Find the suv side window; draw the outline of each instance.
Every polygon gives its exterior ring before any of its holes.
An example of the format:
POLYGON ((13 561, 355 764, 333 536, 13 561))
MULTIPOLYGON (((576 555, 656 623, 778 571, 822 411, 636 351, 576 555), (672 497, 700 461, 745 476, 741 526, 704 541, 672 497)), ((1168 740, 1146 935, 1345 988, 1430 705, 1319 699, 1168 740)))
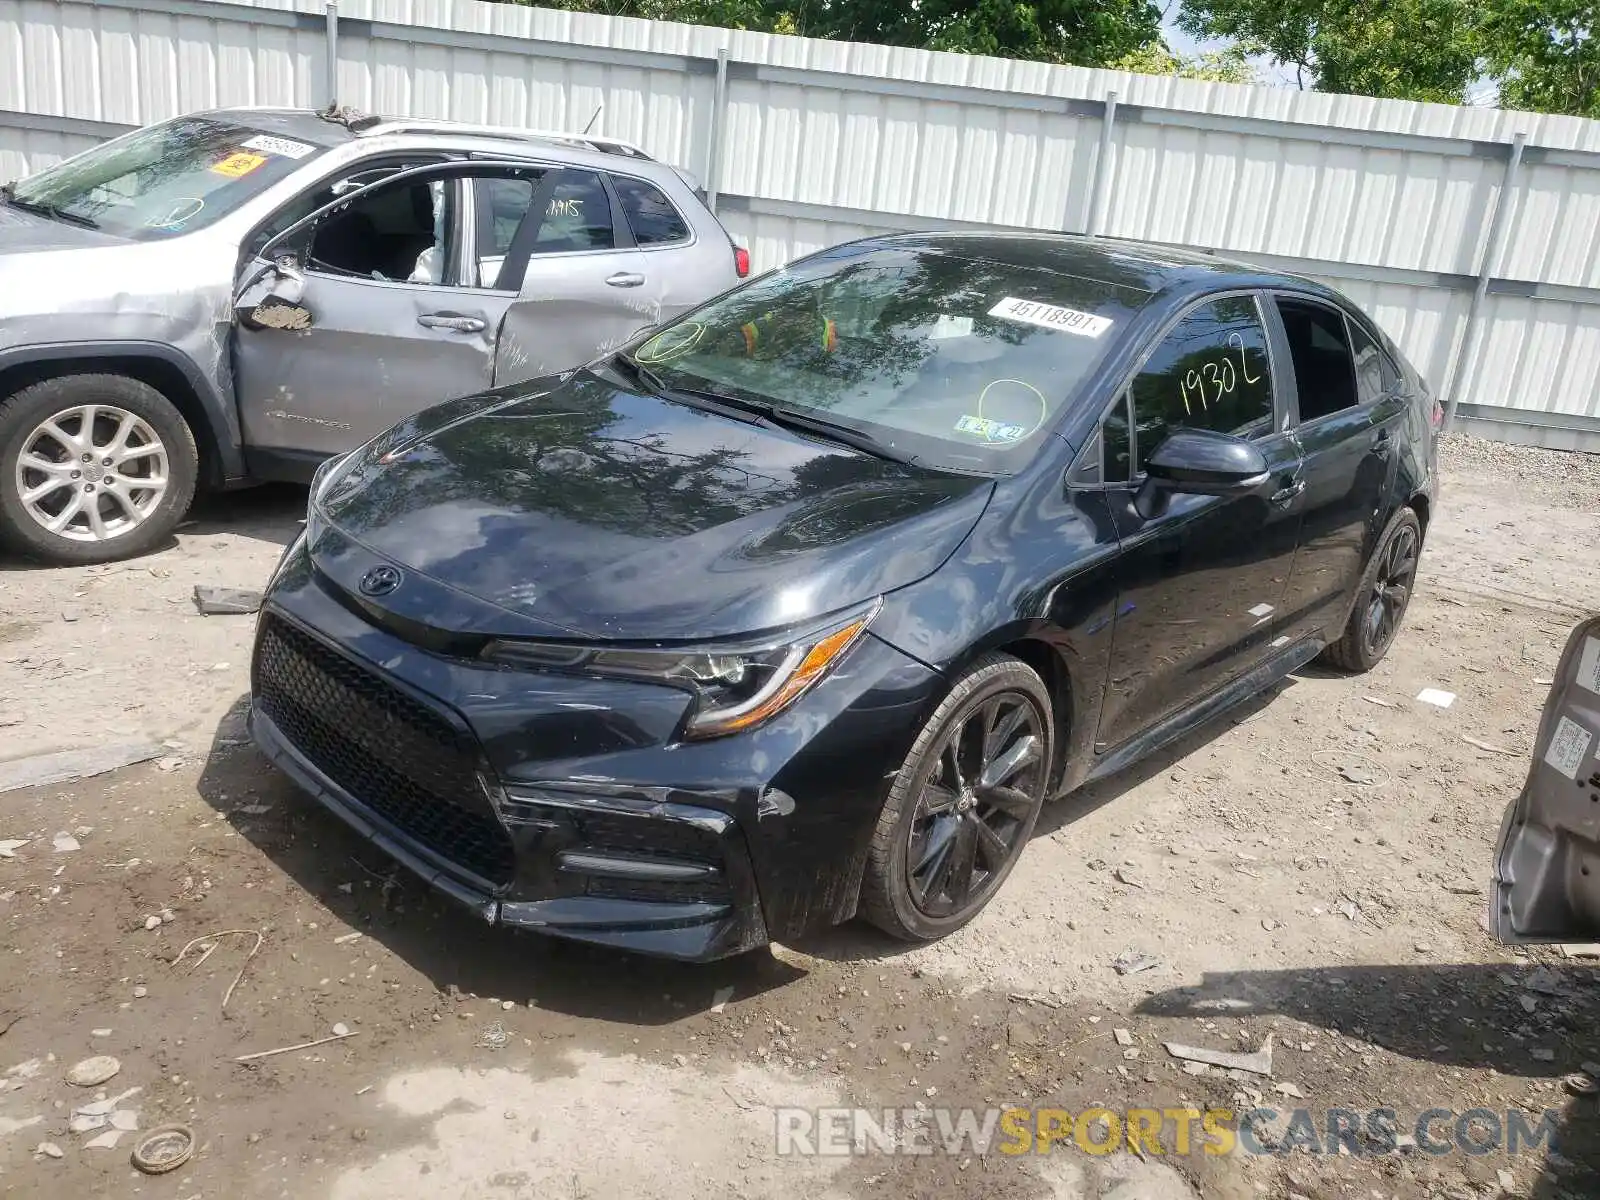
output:
POLYGON ((331 179, 303 193, 272 215, 251 237, 242 249, 244 258, 256 256, 269 240, 319 209, 335 200, 338 196, 375 183, 399 171, 429 164, 437 160, 433 155, 412 159, 391 159, 376 165, 355 163, 350 174, 331 179))
POLYGON ((481 286, 509 286, 498 282, 501 266, 506 257, 615 249, 615 240, 610 196, 599 174, 571 169, 560 169, 553 181, 543 169, 535 168, 515 178, 487 178, 476 181, 476 248, 481 286), (549 195, 536 228, 526 219, 535 198, 549 195))
MULTIPOLYGON (((1232 296, 1209 301, 1193 309, 1165 336, 1131 383, 1135 427, 1133 441, 1138 471, 1142 472, 1155 449, 1174 429, 1197 428, 1250 437, 1272 428, 1273 401, 1266 331, 1254 297, 1232 296)), ((1108 470, 1112 444, 1108 436, 1108 470)))
POLYGON ((659 246, 688 240, 690 232, 687 222, 663 192, 652 184, 623 176, 613 176, 612 180, 636 244, 641 247, 659 246))
MULTIPOLYGON (((1362 401, 1357 382, 1357 371, 1351 345, 1353 324, 1348 324, 1343 314, 1322 304, 1311 301, 1279 297, 1276 302, 1282 319, 1293 363, 1299 400, 1299 420, 1304 423, 1354 407, 1362 401)), ((1376 356, 1377 348, 1366 338, 1372 354, 1376 356)))
POLYGON ((455 181, 415 177, 382 184, 318 221, 310 244, 307 268, 316 272, 393 282, 428 284, 453 283, 446 273, 454 238, 454 213, 458 187, 455 181))
POLYGON ((564 171, 558 180, 537 232, 532 248, 534 254, 614 249, 615 243, 609 195, 599 175, 581 171, 564 171))
POLYGON ((480 255, 502 257, 508 252, 512 240, 527 213, 539 177, 531 175, 520 178, 493 178, 476 181, 475 186, 480 195, 477 248, 480 255))
POLYGON ((523 177, 485 178, 474 181, 476 213, 476 253, 478 258, 479 286, 494 287, 513 240, 527 213, 540 179, 540 172, 531 172, 523 177))

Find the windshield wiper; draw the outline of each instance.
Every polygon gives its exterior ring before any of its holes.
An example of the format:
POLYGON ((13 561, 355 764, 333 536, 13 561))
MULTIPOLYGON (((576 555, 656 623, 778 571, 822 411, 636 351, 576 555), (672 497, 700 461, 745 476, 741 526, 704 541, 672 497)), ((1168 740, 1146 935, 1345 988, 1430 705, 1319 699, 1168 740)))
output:
POLYGON ((641 363, 636 359, 619 351, 613 357, 615 361, 621 364, 640 381, 654 393, 663 394, 670 390, 663 379, 651 368, 641 363))
POLYGON ((871 435, 846 423, 807 413, 803 413, 771 403, 712 389, 669 384, 650 368, 625 354, 619 353, 613 356, 655 393, 669 399, 685 400, 697 406, 740 420, 752 419, 839 442, 888 461, 909 465, 916 459, 886 445, 871 435))
POLYGON ((7 184, 4 189, 0 189, 0 196, 13 207, 90 229, 99 229, 98 223, 90 218, 66 211, 63 207, 25 199, 18 198, 14 192, 14 185, 7 184))
POLYGON ((613 355, 613 361, 622 364, 653 394, 746 423, 754 423, 760 419, 760 414, 753 414, 743 407, 737 399, 710 390, 684 387, 669 384, 650 367, 623 353, 613 355))
POLYGON ((774 424, 840 442, 874 456, 905 465, 913 463, 916 458, 887 445, 877 438, 847 423, 774 405, 745 400, 734 401, 760 413, 774 424))

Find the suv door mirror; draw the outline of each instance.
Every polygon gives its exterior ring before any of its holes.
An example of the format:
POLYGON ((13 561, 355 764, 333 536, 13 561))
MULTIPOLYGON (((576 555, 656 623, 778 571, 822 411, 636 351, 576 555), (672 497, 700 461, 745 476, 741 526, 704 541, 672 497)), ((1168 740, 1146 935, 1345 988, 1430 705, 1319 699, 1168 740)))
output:
POLYGON ((235 302, 235 313, 241 324, 251 329, 273 328, 299 330, 312 327, 312 314, 301 303, 306 280, 298 261, 292 254, 284 253, 272 262, 256 261, 238 291, 235 302))
POLYGON ((1208 429, 1176 429, 1156 447, 1146 462, 1146 478, 1136 498, 1137 510, 1148 519, 1160 511, 1166 493, 1226 496, 1248 494, 1267 481, 1269 470, 1265 457, 1257 446, 1242 438, 1208 429))

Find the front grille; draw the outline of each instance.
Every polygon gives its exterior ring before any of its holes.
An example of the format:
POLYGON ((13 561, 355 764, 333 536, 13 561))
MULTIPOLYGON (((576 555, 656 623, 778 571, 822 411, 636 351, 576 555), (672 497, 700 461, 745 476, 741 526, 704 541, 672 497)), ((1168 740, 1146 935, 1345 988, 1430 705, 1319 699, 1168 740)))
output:
POLYGON ((372 671, 349 660, 276 616, 266 613, 256 646, 254 699, 300 753, 358 801, 443 858, 498 886, 510 881, 515 866, 512 845, 477 783, 477 751, 473 739, 372 671))

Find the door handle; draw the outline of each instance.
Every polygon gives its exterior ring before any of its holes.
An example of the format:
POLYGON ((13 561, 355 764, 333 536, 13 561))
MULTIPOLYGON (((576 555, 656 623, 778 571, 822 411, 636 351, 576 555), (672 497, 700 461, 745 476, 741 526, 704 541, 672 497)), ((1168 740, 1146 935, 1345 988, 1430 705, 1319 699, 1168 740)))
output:
POLYGON ((604 282, 610 286, 622 288, 630 288, 642 286, 645 281, 645 276, 639 273, 625 272, 617 272, 607 278, 604 282))
POLYGON ((1277 491, 1270 496, 1270 502, 1280 505, 1286 505, 1305 491, 1306 485, 1304 479, 1299 479, 1291 484, 1277 491))
POLYGON ((487 322, 480 318, 448 313, 421 314, 417 319, 419 324, 428 328, 444 329, 464 333, 475 333, 484 331, 487 327, 487 322))

